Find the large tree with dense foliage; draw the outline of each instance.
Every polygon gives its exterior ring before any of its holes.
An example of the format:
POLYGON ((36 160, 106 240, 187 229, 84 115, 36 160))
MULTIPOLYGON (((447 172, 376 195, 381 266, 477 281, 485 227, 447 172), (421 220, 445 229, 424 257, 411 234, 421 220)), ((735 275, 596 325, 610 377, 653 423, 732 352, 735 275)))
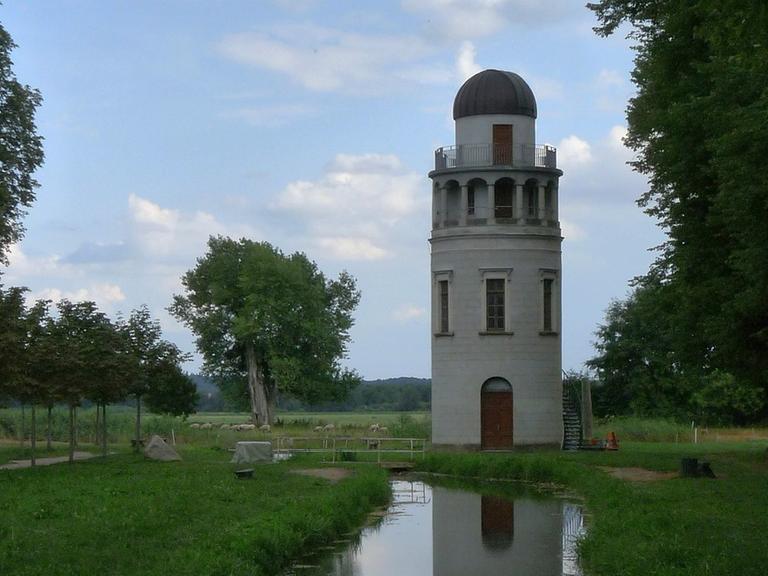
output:
POLYGON ((341 366, 353 321, 352 313, 360 299, 353 277, 343 271, 336 280, 330 280, 302 253, 286 255, 266 242, 259 243, 244 239, 238 241, 222 237, 210 237, 208 251, 183 278, 186 294, 174 296, 171 312, 197 334, 197 345, 204 357, 204 372, 225 382, 238 380, 248 386, 253 421, 260 424, 272 422, 277 389, 309 402, 343 397, 360 380, 357 375, 341 366))
POLYGON ((668 348, 678 366, 689 372, 701 371, 703 379, 731 374, 740 388, 768 390, 768 173, 763 169, 768 146, 768 5, 762 0, 604 0, 590 4, 599 19, 598 34, 609 35, 624 23, 630 23, 636 51, 635 67, 632 74, 638 93, 629 103, 627 144, 638 153, 634 168, 649 177, 650 190, 640 198, 640 204, 663 225, 669 237, 649 276, 669 287, 663 291, 675 301, 664 309, 670 326, 668 348))
POLYGON ((26 208, 30 207, 35 198, 35 189, 38 185, 32 174, 43 162, 42 138, 36 133, 35 112, 42 100, 39 92, 19 82, 14 74, 10 54, 15 45, 7 31, 0 24, 0 263, 7 262, 7 251, 11 245, 21 239, 24 229, 21 221, 26 208))

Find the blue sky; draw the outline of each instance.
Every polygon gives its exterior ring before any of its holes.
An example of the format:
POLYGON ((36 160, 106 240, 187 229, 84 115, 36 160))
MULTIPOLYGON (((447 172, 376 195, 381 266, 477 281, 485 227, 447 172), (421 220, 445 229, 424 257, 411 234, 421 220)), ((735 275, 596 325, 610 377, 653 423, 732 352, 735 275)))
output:
POLYGON ((654 255, 647 250, 664 240, 657 226, 634 205, 646 182, 625 165, 632 155, 622 146, 626 102, 633 90, 629 77, 633 55, 623 33, 605 40, 592 33, 593 15, 574 0, 404 0, 400 2, 356 2, 311 0, 203 1, 6 1, 0 8, 0 19, 19 46, 13 55, 18 78, 42 91, 44 103, 38 114, 39 131, 45 138, 46 163, 39 173, 38 199, 26 219, 27 237, 13 249, 3 283, 29 286, 33 297, 94 299, 111 315, 147 303, 163 325, 167 337, 193 352, 193 336, 165 312, 173 294, 181 291, 180 277, 204 252, 207 236, 217 234, 266 240, 288 251, 303 250, 331 276, 344 268, 357 277, 362 293, 348 363, 367 378, 429 374, 429 295, 430 171, 434 148, 453 143, 452 101, 466 77, 486 67, 516 71, 528 80, 538 100, 537 141, 557 146, 562 177, 560 207, 563 224, 563 367, 578 368, 593 354, 594 332, 610 300, 626 295, 628 279, 645 272, 654 255))

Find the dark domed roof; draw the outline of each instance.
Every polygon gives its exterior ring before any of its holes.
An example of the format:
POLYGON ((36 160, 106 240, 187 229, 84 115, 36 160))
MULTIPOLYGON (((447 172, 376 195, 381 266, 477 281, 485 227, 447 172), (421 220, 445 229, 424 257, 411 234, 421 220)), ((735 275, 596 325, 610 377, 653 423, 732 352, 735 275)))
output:
POLYGON ((489 69, 476 74, 467 80, 462 86, 458 92, 454 102, 453 115, 455 120, 463 117, 470 116, 492 114, 508 114, 525 115, 536 119, 537 113, 536 102, 532 91, 528 84, 518 75, 512 72, 489 69))

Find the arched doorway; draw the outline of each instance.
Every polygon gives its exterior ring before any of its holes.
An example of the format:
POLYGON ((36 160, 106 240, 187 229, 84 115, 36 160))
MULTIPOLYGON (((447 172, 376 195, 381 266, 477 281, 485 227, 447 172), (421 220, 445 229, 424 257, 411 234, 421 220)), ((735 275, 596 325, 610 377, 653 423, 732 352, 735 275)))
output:
POLYGON ((513 396, 511 384, 503 378, 495 377, 487 380, 483 385, 481 391, 481 449, 488 450, 513 448, 513 396))

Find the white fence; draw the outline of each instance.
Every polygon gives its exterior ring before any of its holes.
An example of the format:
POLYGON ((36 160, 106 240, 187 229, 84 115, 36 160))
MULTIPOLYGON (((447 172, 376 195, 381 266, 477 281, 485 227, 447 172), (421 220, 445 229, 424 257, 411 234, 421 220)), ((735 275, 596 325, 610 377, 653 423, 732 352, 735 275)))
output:
POLYGON ((278 437, 274 439, 275 445, 274 452, 278 454, 315 453, 330 454, 333 462, 343 454, 376 454, 376 459, 379 464, 384 456, 385 461, 390 455, 399 454, 407 454, 410 461, 416 456, 423 457, 426 450, 427 439, 421 438, 395 438, 373 437, 343 437, 329 436, 327 437, 278 437))

